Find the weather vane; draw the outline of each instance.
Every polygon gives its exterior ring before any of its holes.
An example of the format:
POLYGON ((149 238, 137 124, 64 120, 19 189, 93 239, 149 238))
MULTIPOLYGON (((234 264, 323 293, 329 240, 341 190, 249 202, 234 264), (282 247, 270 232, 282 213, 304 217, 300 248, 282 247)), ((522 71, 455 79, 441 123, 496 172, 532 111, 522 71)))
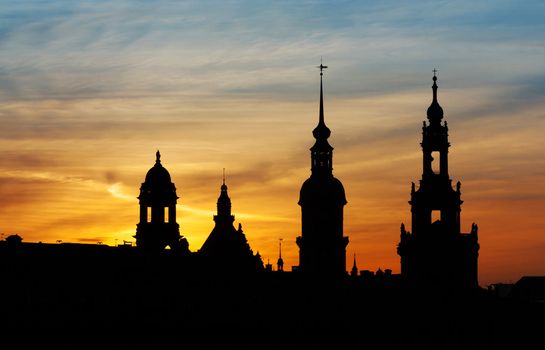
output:
POLYGON ((321 62, 319 66, 316 67, 320 69, 320 75, 322 76, 323 74, 323 70, 327 68, 328 68, 328 66, 324 66, 322 63, 322 59, 321 57, 321 62))

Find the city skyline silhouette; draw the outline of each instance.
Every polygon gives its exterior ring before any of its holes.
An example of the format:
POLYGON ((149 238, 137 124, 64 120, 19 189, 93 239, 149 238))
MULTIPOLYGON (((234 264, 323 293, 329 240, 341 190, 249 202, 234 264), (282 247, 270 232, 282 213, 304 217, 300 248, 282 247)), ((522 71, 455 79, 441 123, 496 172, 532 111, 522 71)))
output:
MULTIPOLYGON (((332 132, 325 124, 323 81, 323 70, 329 68, 321 61, 318 67, 320 74, 320 86, 318 124, 312 132, 316 142, 311 148, 311 177, 304 182, 300 192, 302 235, 296 237, 295 242, 299 248, 299 263, 291 266, 292 270, 309 273, 338 275, 348 273, 346 251, 350 237, 343 235, 344 222, 342 209, 347 203, 344 189, 341 182, 333 176, 333 147, 327 142, 332 132)), ((169 172, 161 163, 161 152, 157 149, 155 164, 147 173, 138 197, 140 208, 134 245, 142 250, 159 252, 165 249, 171 249, 183 255, 191 254, 188 239, 180 234, 176 203, 179 198, 169 172)), ((423 127, 424 169, 419 191, 423 200, 416 201, 423 208, 430 208, 430 204, 426 204, 427 197, 437 197, 429 203, 449 202, 450 194, 445 193, 444 186, 454 192, 452 181, 448 176, 448 126, 444 121, 444 138, 434 136, 443 118, 443 110, 438 103, 436 77, 437 69, 433 68, 433 99, 426 113, 431 125, 423 127), (431 174, 445 179, 444 185, 434 189, 437 181, 430 178, 431 174), (432 162, 439 164, 432 169, 432 162)), ((201 248, 192 251, 220 263, 224 260, 238 260, 230 253, 241 249, 249 251, 252 258, 253 253, 242 230, 242 224, 238 222, 238 231, 234 227, 235 216, 231 214, 231 201, 227 193, 224 167, 220 196, 217 203, 217 215, 214 215, 215 226, 201 248)), ((439 216, 435 217, 429 212, 420 218, 413 213, 413 219, 416 223, 416 233, 423 230, 422 224, 426 215, 432 218, 430 223, 437 219, 446 226, 435 231, 460 232, 460 205, 463 201, 453 198, 452 204, 431 204, 432 211, 437 210, 439 216), (452 229, 446 229, 453 223, 452 229)), ((474 272, 465 271, 461 274, 473 279, 472 285, 478 286, 477 252, 474 259, 461 254, 459 264, 469 263, 475 266, 474 272)), ((403 271, 403 260, 413 260, 405 257, 404 239, 411 235, 401 224, 401 240, 397 250, 401 258, 401 271, 403 271)), ((442 245, 458 245, 452 242, 435 243, 427 248, 433 250, 442 245)), ((5 239, 23 241, 19 234, 11 234, 5 239)), ((476 236, 477 226, 473 222, 470 232, 476 236)), ((263 257, 257 252, 258 265, 263 265, 263 257)), ((123 240, 123 246, 133 246, 133 241, 123 240)), ((282 260, 282 267, 278 266, 276 270, 283 270, 283 261, 280 250, 278 259, 282 260)), ((354 255, 353 274, 358 274, 354 255)), ((455 187, 459 198, 460 186, 459 180, 455 187)), ((439 264, 437 273, 442 274, 443 267, 439 264)), ((57 243, 71 243, 58 238, 57 243)), ((429 258, 423 258, 424 266, 428 264, 429 258)), ((411 191, 413 197, 415 189, 413 181, 411 191)), ((453 256, 445 260, 459 261, 453 256)), ((439 238, 439 232, 431 235, 439 238)), ((377 273, 383 271, 379 266, 377 273)), ((413 270, 406 267, 406 271, 413 270)))
POLYGON ((240 223, 237 230, 224 169, 213 229, 200 249, 190 252, 188 239, 181 234, 176 212, 179 196, 159 149, 155 154, 155 164, 148 170, 140 187, 139 208, 136 214, 135 245, 126 241, 116 246, 98 244, 25 242, 19 235, 10 235, 0 242, 0 269, 6 286, 0 290, 0 299, 6 301, 0 327, 3 341, 24 347, 31 346, 139 348, 143 347, 236 348, 252 346, 265 348, 326 346, 337 348, 359 345, 384 348, 430 349, 458 347, 491 349, 536 346, 541 343, 542 316, 545 297, 545 276, 525 276, 514 284, 496 284, 483 288, 478 285, 478 227, 474 222, 469 233, 461 233, 461 183, 452 184, 448 167, 449 129, 438 99, 437 70, 433 70, 433 98, 422 127, 422 180, 411 184, 412 233, 402 223, 397 251, 401 259, 401 274, 393 273, 391 269, 358 269, 355 253, 350 274, 346 271, 346 249, 350 237, 344 235, 343 208, 347 203, 342 182, 333 176, 333 148, 327 141, 332 132, 325 123, 323 81, 324 64, 320 64, 320 90, 318 122, 312 133, 316 143, 310 148, 311 176, 301 184, 300 196, 302 235, 295 238, 299 249, 299 264, 288 271, 283 270, 282 239, 279 239, 277 269, 273 270, 269 260, 264 264, 261 255, 253 252, 240 223), (134 337, 118 337, 104 343, 102 334, 134 332, 134 337), (62 336, 51 335, 61 329, 62 336))
POLYGON ((14 2, 0 9, 0 199, 0 301, 0 344, 1 348, 106 349, 247 349, 542 349, 545 308, 545 113, 545 4, 537 0, 492 2, 456 1, 387 2, 321 1, 290 2, 220 1, 27 1, 14 2))
POLYGON ((203 18, 201 5, 156 4, 139 7, 121 4, 117 7, 98 2, 92 7, 40 5, 45 14, 39 17, 30 2, 2 10, 10 20, 2 37, 1 116, 4 128, 0 195, 8 200, 0 211, 0 232, 5 236, 18 233, 25 242, 61 242, 117 244, 132 240, 143 172, 159 148, 181 196, 176 215, 192 252, 198 250, 211 232, 222 168, 226 168, 237 228, 239 221, 254 252, 260 251, 264 262, 278 260, 278 238, 283 238, 284 269, 298 265, 299 251, 294 239, 301 234, 297 189, 309 174, 308 152, 318 112, 318 80, 314 71, 321 54, 330 71, 325 89, 327 124, 333 131, 330 140, 335 149, 334 173, 347 189, 343 228, 350 240, 346 252, 346 269, 350 269, 354 253, 358 255, 358 269, 401 271, 396 248, 400 222, 411 222, 406 185, 419 180, 420 127, 430 100, 428 76, 436 65, 442 78, 441 102, 451 129, 451 173, 463 183, 462 232, 469 232, 474 221, 480 228, 479 282, 483 286, 499 282, 515 282, 524 275, 543 275, 543 208, 543 166, 541 61, 531 49, 539 41, 541 5, 498 4, 476 10, 467 3, 454 11, 449 4, 431 3, 385 7, 346 3, 328 18, 320 17, 328 3, 281 6, 252 14, 254 6, 218 5, 203 18), (470 61, 466 56, 467 49, 475 53, 470 61), (307 14, 317 19, 309 25, 307 14))

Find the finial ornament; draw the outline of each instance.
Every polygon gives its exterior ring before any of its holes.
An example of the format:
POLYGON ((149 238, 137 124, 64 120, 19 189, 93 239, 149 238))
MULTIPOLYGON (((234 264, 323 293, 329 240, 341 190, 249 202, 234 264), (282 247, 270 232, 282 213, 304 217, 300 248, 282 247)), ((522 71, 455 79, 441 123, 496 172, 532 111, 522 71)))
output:
POLYGON ((160 156, 160 152, 158 149, 156 152, 156 163, 160 163, 161 162, 160 160, 161 154, 160 156))
POLYGON ((221 190, 222 192, 226 192, 227 191, 227 187, 225 183, 225 168, 223 168, 223 172, 222 181, 221 190))
POLYGON ((431 104, 427 111, 427 115, 431 125, 438 125, 443 117, 443 110, 438 102, 437 95, 437 91, 438 87, 436 82, 437 78, 436 74, 438 70, 434 68, 432 71, 434 74, 432 79, 433 81, 432 89, 433 93, 432 103, 431 104))
POLYGON ((320 76, 324 75, 323 74, 323 70, 328 68, 328 66, 323 65, 322 61, 322 57, 321 60, 321 62, 319 66, 316 67, 320 69, 320 76))
POLYGON ((324 66, 321 62, 320 66, 316 67, 320 69, 320 95, 319 118, 319 122, 317 127, 313 130, 313 134, 316 139, 327 139, 330 135, 331 131, 326 127, 324 119, 324 114, 323 91, 323 85, 322 81, 323 69, 329 68, 328 66, 324 66))

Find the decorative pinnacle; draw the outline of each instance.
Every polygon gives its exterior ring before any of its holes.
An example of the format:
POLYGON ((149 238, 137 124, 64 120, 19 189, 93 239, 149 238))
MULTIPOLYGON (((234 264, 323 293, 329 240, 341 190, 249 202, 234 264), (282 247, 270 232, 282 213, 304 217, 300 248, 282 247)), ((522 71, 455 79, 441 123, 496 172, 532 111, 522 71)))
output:
POLYGON ((437 78, 436 74, 438 70, 435 68, 432 70, 433 74, 434 74, 432 79, 434 83, 433 84, 432 89, 433 87, 433 101, 437 102, 437 83, 436 85, 437 78))
POLYGON ((433 93, 433 97, 432 102, 430 106, 427 111, 427 115, 429 120, 430 120, 430 124, 433 123, 440 123, 440 122, 443 117, 443 110, 441 107, 438 102, 437 95, 437 91, 438 87, 436 82, 437 78, 436 74, 438 70, 434 68, 432 71, 434 74, 433 79, 432 77, 433 82, 432 89, 433 93))
POLYGON ((225 168, 223 168, 223 173, 221 189, 222 192, 226 192, 227 191, 227 187, 225 183, 225 168))
POLYGON ((437 77, 434 72, 433 79, 433 83, 432 87, 433 91, 433 102, 436 103, 437 103, 437 77))
POLYGON ((320 69, 320 76, 324 75, 323 74, 323 70, 328 68, 328 66, 324 66, 322 62, 322 56, 321 58, 321 62, 319 66, 316 67, 320 69))
POLYGON ((281 252, 282 254, 282 243, 283 239, 281 238, 279 238, 279 259, 283 258, 282 257, 281 252))
POLYGON ((319 122, 317 127, 313 130, 313 134, 316 139, 327 139, 330 135, 330 131, 325 124, 324 117, 323 93, 323 82, 322 84, 323 69, 329 68, 328 66, 324 66, 321 61, 321 65, 316 67, 320 69, 320 97, 319 118, 319 122))
POLYGON ((161 157, 160 152, 158 149, 156 152, 156 163, 159 163, 157 164, 161 163, 160 158, 161 157))

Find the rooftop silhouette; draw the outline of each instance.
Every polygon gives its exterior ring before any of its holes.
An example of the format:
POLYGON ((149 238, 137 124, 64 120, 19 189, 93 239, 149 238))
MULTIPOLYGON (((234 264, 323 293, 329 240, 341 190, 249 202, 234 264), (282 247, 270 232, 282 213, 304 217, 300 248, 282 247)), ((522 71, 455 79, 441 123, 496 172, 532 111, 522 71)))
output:
MULTIPOLYGON (((239 348, 248 346, 270 348, 297 346, 304 348, 328 346, 341 349, 349 347, 427 349, 460 348, 499 349, 541 345, 545 306, 544 277, 527 275, 515 284, 485 290, 478 286, 478 228, 475 223, 468 234, 460 230, 461 184, 452 185, 448 165, 448 126, 438 99, 436 70, 433 77, 432 98, 422 130, 423 173, 418 186, 411 184, 411 232, 402 223, 397 251, 400 257, 401 275, 393 274, 391 269, 359 270, 355 253, 350 274, 346 271, 346 249, 349 239, 343 233, 344 207, 347 203, 343 184, 333 176, 333 147, 327 142, 332 132, 325 123, 323 73, 327 67, 320 63, 320 90, 318 123, 312 133, 316 141, 311 148, 311 175, 301 186, 299 202, 301 209, 301 236, 291 233, 299 248, 300 264, 291 271, 284 271, 281 237, 278 241, 277 268, 274 272, 269 260, 264 267, 260 254, 254 253, 239 222, 237 230, 224 170, 212 232, 199 250, 189 250, 189 237, 182 236, 176 214, 179 196, 169 172, 163 165, 159 151, 140 188, 138 221, 135 234, 136 246, 124 243, 114 247, 101 244, 47 243, 28 243, 17 234, 0 241, 0 270, 3 280, 0 296, 3 306, 0 328, 6 334, 0 342, 16 342, 20 348, 37 339, 40 346, 113 347, 239 348), (122 334, 108 344, 89 334, 122 334), (57 334, 61 329, 63 334, 48 344, 46 335, 57 334)), ((359 253, 360 267, 367 257, 359 253)))
POLYGON ((443 116, 443 110, 438 101, 437 91, 438 89, 436 72, 435 68, 432 89, 433 93, 432 102, 427 111, 428 125, 424 120, 422 131, 423 173, 419 188, 415 190, 415 183, 411 184, 411 193, 412 233, 407 231, 402 223, 398 253, 401 258, 401 275, 409 285, 439 285, 445 288, 478 288, 478 255, 479 247, 476 223, 472 225, 472 231, 468 234, 462 234, 460 230, 461 194, 461 183, 457 182, 455 190, 452 186, 452 181, 449 177, 448 159, 449 147, 447 122, 441 123, 443 116))
POLYGON ((318 124, 312 132, 316 142, 311 148, 311 176, 303 184, 300 191, 299 204, 301 208, 301 215, 302 233, 296 241, 300 251, 299 268, 301 272, 306 273, 337 276, 343 276, 346 272, 346 248, 349 238, 343 235, 343 207, 347 204, 344 188, 341 182, 333 176, 333 148, 328 142, 331 132, 325 123, 324 110, 323 83, 323 70, 328 67, 320 63, 320 91, 318 124))

